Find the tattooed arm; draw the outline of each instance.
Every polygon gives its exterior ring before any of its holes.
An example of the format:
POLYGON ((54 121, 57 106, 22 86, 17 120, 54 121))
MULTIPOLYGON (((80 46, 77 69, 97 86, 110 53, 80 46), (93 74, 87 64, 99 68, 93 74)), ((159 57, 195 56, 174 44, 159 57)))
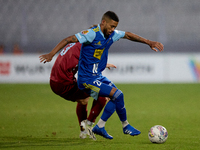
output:
POLYGON ((51 61, 54 55, 66 45, 70 43, 74 43, 78 42, 78 40, 75 35, 71 35, 73 36, 70 36, 64 39, 59 43, 56 45, 56 46, 50 53, 39 56, 40 60, 40 62, 45 62, 43 63, 49 62, 51 61))
POLYGON ((139 36, 140 35, 137 35, 133 33, 129 32, 125 32, 125 34, 124 38, 132 41, 143 43, 149 45, 151 49, 157 52, 159 49, 159 51, 163 51, 164 46, 162 45, 164 44, 155 41, 151 41, 139 36))

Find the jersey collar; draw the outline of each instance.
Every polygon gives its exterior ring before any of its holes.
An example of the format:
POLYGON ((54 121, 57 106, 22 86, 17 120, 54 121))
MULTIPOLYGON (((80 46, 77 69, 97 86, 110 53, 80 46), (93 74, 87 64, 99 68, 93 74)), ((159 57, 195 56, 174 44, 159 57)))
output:
POLYGON ((98 24, 98 26, 100 30, 99 31, 101 35, 102 35, 104 39, 106 39, 102 31, 101 32, 100 24, 98 24))

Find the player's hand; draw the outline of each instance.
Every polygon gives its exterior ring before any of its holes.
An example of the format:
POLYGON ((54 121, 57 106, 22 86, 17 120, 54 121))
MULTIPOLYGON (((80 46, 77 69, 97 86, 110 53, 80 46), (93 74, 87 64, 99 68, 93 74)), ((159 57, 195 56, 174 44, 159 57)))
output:
POLYGON ((52 60, 52 56, 49 54, 46 54, 39 56, 40 60, 40 63, 44 62, 42 63, 50 62, 52 60))
POLYGON ((150 48, 156 52, 159 50, 159 51, 163 51, 164 47, 162 43, 154 41, 150 41, 149 44, 150 48))
POLYGON ((107 102, 111 100, 110 99, 109 97, 105 97, 105 98, 107 102))
POLYGON ((110 70, 112 68, 117 68, 115 65, 107 63, 106 68, 108 68, 110 70))

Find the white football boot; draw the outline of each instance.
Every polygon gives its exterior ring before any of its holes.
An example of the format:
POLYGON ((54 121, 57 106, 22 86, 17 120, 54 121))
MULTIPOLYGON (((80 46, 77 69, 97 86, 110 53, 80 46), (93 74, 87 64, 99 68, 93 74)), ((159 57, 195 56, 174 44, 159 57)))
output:
POLYGON ((82 139, 85 139, 86 138, 88 133, 87 134, 86 125, 86 120, 82 121, 80 126, 82 131, 80 131, 80 135, 78 136, 82 139))
POLYGON ((95 124, 89 121, 87 119, 86 121, 85 125, 86 123, 86 128, 87 132, 91 139, 92 138, 94 140, 96 140, 96 138, 93 132, 92 131, 94 125, 95 124))

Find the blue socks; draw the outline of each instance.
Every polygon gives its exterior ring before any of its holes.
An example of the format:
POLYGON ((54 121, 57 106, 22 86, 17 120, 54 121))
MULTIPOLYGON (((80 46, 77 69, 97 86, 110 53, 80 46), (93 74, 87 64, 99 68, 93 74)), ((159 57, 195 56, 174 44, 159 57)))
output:
POLYGON ((106 105, 105 107, 102 115, 101 118, 103 121, 107 121, 108 119, 108 117, 109 119, 111 115, 115 112, 116 108, 116 103, 115 105, 114 101, 110 100, 106 105))
POLYGON ((115 109, 120 119, 121 122, 122 120, 122 122, 127 120, 126 110, 124 104, 124 97, 122 92, 118 89, 117 89, 113 96, 113 97, 107 104, 104 109, 104 111, 101 117, 101 118, 103 121, 107 121, 110 117, 115 111, 115 109))

